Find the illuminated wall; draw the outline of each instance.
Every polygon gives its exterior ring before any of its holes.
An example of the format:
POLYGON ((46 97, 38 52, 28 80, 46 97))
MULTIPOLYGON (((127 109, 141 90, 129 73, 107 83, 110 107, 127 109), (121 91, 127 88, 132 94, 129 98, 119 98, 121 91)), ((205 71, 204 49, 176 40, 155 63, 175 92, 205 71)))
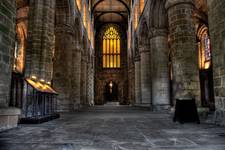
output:
POLYGON ((82 5, 81 7, 82 3, 81 5, 81 0, 76 0, 77 8, 78 6, 79 11, 81 11, 82 5))
POLYGON ((120 44, 120 37, 116 29, 112 27, 109 27, 106 31, 103 38, 103 68, 120 68, 120 50, 121 45, 120 44))
POLYGON ((22 73, 24 69, 25 55, 25 49, 26 33, 26 29, 25 31, 22 23, 19 24, 17 24, 16 32, 17 34, 14 53, 14 68, 13 66, 14 71, 22 73))
POLYGON ((83 8, 83 22, 85 29, 87 25, 87 16, 86 3, 84 3, 83 8))
POLYGON ((133 21, 134 25, 135 30, 136 29, 138 25, 138 17, 139 13, 137 5, 135 5, 135 6, 134 10, 135 8, 134 13, 134 19, 133 21))
POLYGON ((140 10, 140 14, 143 12, 145 0, 140 0, 139 2, 140 10))

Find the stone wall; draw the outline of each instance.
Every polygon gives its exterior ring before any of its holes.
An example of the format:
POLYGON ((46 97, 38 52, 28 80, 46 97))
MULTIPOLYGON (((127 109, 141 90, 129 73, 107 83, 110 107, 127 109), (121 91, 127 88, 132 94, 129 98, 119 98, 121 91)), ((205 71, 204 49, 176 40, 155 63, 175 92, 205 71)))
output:
POLYGON ((212 47, 213 61, 213 66, 214 84, 215 104, 216 105, 215 120, 217 124, 220 124, 225 125, 225 8, 225 1, 221 0, 208 0, 208 5, 209 13, 208 11, 209 19, 209 29, 211 40, 212 47))

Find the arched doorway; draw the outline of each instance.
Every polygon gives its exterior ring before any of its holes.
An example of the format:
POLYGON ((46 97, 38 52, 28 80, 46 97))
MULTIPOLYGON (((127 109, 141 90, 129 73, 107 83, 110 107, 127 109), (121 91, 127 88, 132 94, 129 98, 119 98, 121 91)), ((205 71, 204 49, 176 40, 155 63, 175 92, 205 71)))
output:
POLYGON ((200 25, 197 33, 198 43, 199 70, 200 81, 201 95, 201 105, 204 107, 209 107, 210 110, 215 110, 214 94, 213 81, 213 76, 212 57, 211 46, 209 33, 208 32, 208 28, 205 24, 201 24, 203 25, 200 25))
POLYGON ((104 101, 107 102, 118 102, 118 86, 115 82, 111 81, 110 81, 106 83, 104 93, 104 101))

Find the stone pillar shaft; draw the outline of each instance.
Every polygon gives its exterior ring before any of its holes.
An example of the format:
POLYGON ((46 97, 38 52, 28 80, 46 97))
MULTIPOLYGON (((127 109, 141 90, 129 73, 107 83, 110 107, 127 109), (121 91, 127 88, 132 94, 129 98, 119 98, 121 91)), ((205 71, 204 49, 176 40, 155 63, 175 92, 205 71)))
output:
POLYGON ((135 63, 135 102, 136 104, 140 104, 141 102, 141 82, 140 67, 140 60, 136 60, 135 63))
POLYGON ((168 45, 168 40, 167 31, 166 29, 162 31, 162 30, 157 29, 152 32, 153 33, 154 33, 153 37, 150 40, 151 51, 152 69, 151 67, 153 73, 152 74, 152 97, 153 105, 154 109, 168 109, 170 103, 169 96, 169 84, 168 65, 168 59, 169 61, 168 54, 169 50, 168 45))
MULTIPOLYGON (((141 70, 140 68, 141 76, 141 103, 144 104, 149 104, 153 103, 151 101, 151 77, 150 60, 150 49, 149 51, 150 47, 149 46, 146 46, 139 48, 140 54, 140 66, 141 70)), ((147 38, 146 40, 148 40, 147 38)))
POLYGON ((58 96, 58 107, 59 111, 72 111, 73 109, 73 100, 71 100, 71 92, 72 84, 73 84, 71 81, 73 77, 73 71, 74 67, 73 67, 71 62, 73 62, 73 51, 75 51, 75 47, 74 40, 75 42, 74 36, 72 32, 72 29, 67 29, 65 25, 61 27, 57 27, 55 35, 56 46, 55 49, 55 55, 53 77, 53 86, 56 90, 56 91, 60 93, 58 96))
POLYGON ((50 0, 46 1, 40 0, 31 0, 30 2, 30 6, 28 32, 28 43, 26 52, 26 56, 25 75, 28 76, 34 75, 38 77, 38 79, 43 79, 47 81, 51 81, 52 53, 52 52, 54 48, 54 36, 55 14, 55 0, 50 0))
POLYGON ((74 105, 74 109, 79 109, 81 101, 80 103, 80 97, 81 97, 80 93, 81 91, 80 87, 81 83, 81 66, 80 68, 81 64, 81 50, 82 49, 78 48, 74 51, 73 52, 73 56, 72 60, 73 62, 72 64, 73 70, 71 84, 72 82, 72 88, 71 97, 73 100, 74 105))
POLYGON ((7 107, 9 102, 9 95, 11 79, 12 65, 12 61, 13 53, 15 42, 15 23, 16 23, 14 19, 12 19, 16 17, 16 2, 12 0, 1 0, 0 3, 0 8, 4 8, 8 10, 6 11, 0 10, 0 58, 0 107, 7 107))
POLYGON ((83 55, 82 57, 81 66, 81 104, 83 105, 87 104, 87 63, 86 56, 83 55))
POLYGON ((199 80, 198 59, 198 55, 197 50, 195 30, 194 25, 192 21, 192 14, 194 9, 194 5, 192 0, 168 0, 166 4, 166 8, 168 9, 169 27, 170 35, 170 41, 171 49, 173 53, 172 61, 173 61, 173 89, 174 97, 175 99, 180 98, 194 98, 199 101, 200 97, 200 85, 199 80))

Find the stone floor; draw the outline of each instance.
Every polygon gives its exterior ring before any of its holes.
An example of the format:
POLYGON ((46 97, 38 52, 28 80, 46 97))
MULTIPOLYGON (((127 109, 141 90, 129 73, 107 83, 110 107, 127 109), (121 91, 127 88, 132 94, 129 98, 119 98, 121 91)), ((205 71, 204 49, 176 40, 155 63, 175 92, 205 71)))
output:
POLYGON ((167 114, 162 114, 150 112, 145 110, 141 110, 125 107, 106 106, 104 107, 98 107, 79 112, 72 114, 62 114, 60 119, 37 125, 19 125, 18 128, 3 132, 0 133, 0 150, 163 150, 167 149, 172 150, 225 150, 225 128, 207 124, 181 124, 172 122, 171 116, 167 114))

